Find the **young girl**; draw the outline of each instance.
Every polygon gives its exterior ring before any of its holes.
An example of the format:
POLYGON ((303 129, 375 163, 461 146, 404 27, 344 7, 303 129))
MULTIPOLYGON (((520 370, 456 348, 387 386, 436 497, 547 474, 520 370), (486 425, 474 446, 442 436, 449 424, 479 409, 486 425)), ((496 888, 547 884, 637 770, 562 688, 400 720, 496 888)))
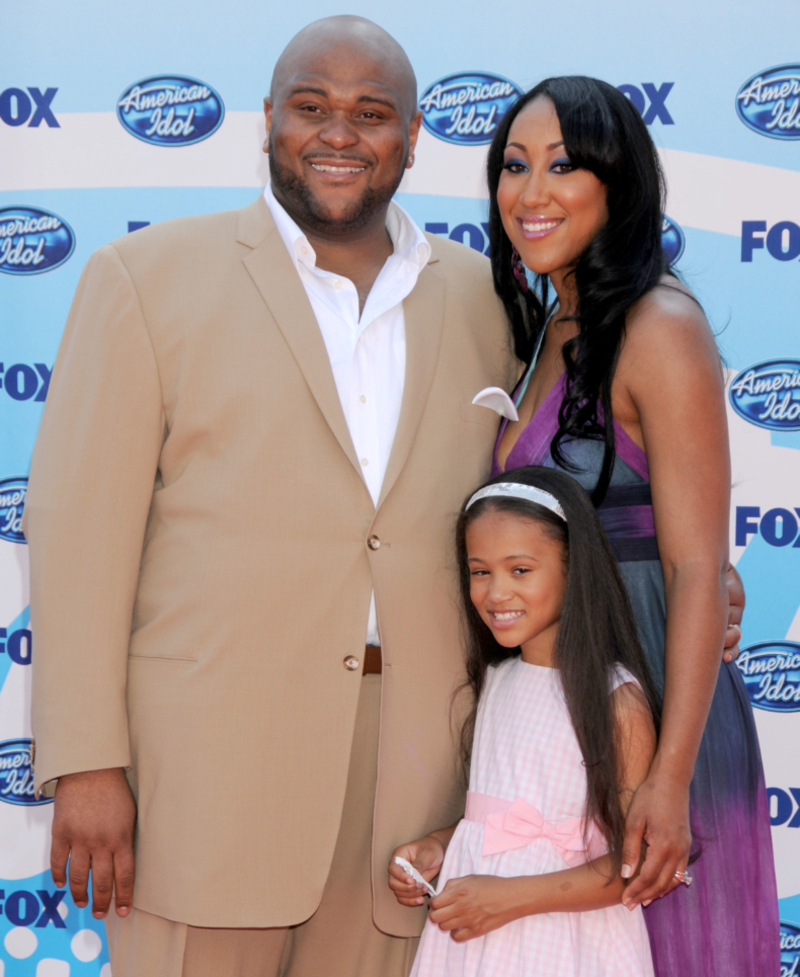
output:
MULTIPOLYGON (((571 477, 550 469, 531 467, 506 473, 477 491, 465 504, 457 528, 458 561, 470 640, 468 672, 477 705, 465 727, 466 738, 473 729, 470 782, 464 820, 397 849, 394 854, 408 860, 428 881, 439 875, 438 894, 433 898, 411 977, 641 977, 654 973, 641 906, 624 907, 621 850, 627 802, 647 774, 656 747, 655 702, 620 576, 588 494, 571 477)), ((392 858, 389 883, 403 906, 422 904, 424 891, 392 858)))

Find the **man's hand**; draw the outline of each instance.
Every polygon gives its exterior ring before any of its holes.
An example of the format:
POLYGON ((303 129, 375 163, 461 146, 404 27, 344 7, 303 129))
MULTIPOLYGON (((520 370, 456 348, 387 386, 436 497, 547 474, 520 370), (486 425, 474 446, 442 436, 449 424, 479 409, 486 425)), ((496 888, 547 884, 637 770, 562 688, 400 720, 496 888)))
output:
POLYGON ((69 881, 71 894, 77 907, 82 908, 88 904, 88 885, 90 869, 92 880, 92 914, 99 919, 106 917, 113 891, 118 916, 126 916, 131 908, 135 874, 133 848, 133 837, 136 814, 135 802, 123 770, 116 768, 71 774, 60 777, 56 789, 52 832, 51 869, 54 882, 60 889, 66 884, 67 862, 69 858, 69 881))
POLYGON ((745 594, 741 578, 736 569, 729 564, 726 579, 729 602, 728 624, 724 644, 724 653, 723 658, 726 663, 735 661, 739 653, 739 643, 742 634, 741 624, 745 603, 745 594))

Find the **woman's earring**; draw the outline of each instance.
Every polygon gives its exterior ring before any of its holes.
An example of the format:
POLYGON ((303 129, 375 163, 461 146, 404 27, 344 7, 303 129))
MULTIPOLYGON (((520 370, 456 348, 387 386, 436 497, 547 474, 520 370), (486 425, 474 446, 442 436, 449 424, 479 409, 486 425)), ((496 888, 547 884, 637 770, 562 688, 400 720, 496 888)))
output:
POLYGON ((512 272, 522 292, 526 293, 529 291, 529 287, 526 270, 519 253, 515 247, 512 247, 511 264, 512 268, 512 272))
POLYGON ((413 153, 410 153, 407 159, 407 163, 405 167, 410 168, 414 165, 414 162, 415 158, 413 153))

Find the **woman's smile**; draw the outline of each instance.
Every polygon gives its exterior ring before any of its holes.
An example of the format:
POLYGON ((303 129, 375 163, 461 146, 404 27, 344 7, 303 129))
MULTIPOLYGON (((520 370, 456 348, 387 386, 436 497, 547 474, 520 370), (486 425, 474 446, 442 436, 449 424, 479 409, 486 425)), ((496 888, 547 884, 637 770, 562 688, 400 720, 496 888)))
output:
POLYGON ((549 234, 563 223, 563 218, 553 218, 539 215, 533 216, 526 215, 516 219, 521 228, 523 236, 528 240, 537 240, 549 234))
POLYGON ((497 202, 504 229, 526 266, 535 273, 549 276, 557 291, 561 290, 565 276, 576 264, 580 256, 608 219, 605 184, 592 172, 574 165, 565 150, 561 128, 555 108, 549 98, 543 96, 533 100, 520 111, 510 128, 497 193, 497 202))

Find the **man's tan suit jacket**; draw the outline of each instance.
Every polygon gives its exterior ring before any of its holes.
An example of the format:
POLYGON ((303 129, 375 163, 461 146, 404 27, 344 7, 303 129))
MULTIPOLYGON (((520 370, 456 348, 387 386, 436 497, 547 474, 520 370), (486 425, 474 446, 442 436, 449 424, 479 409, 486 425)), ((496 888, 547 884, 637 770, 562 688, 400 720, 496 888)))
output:
POLYGON ((461 502, 487 475, 498 417, 470 401, 486 385, 508 388, 515 378, 503 314, 492 290, 488 260, 465 247, 431 236, 432 258, 405 304, 407 367, 401 414, 378 506, 374 506, 360 472, 323 341, 305 292, 262 197, 239 211, 173 221, 138 231, 95 252, 82 274, 60 349, 34 454, 26 514, 36 652, 32 674, 36 789, 67 772, 127 767, 138 804, 136 907, 173 920, 206 927, 272 927, 298 923, 313 914, 321 897, 340 823, 361 673, 342 664, 348 656, 363 657, 371 590, 374 586, 383 652, 382 710, 373 849, 374 919, 390 935, 418 935, 423 914, 398 906, 385 881, 392 848, 458 818, 463 811, 450 700, 464 673, 453 552, 453 526, 461 502))

